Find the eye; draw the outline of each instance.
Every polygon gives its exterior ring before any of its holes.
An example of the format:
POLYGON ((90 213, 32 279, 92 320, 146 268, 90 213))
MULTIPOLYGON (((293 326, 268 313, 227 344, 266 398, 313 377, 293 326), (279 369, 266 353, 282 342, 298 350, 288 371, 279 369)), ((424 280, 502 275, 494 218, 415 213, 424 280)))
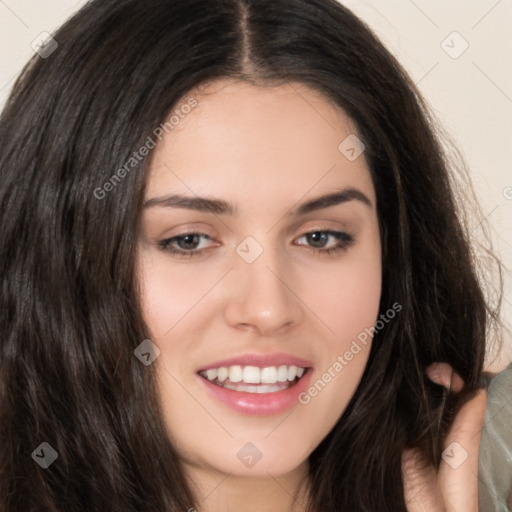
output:
POLYGON ((192 232, 176 236, 159 242, 159 246, 164 250, 173 254, 180 256, 192 257, 192 256, 201 254, 205 248, 201 241, 212 239, 206 233, 192 232))
MULTIPOLYGON (((319 254, 329 254, 347 249, 356 241, 352 236, 345 232, 329 230, 315 230, 304 234, 296 240, 306 239, 306 243, 297 243, 297 245, 307 245, 307 249, 319 254)), ((208 241, 213 242, 210 236, 204 233, 196 232, 191 232, 169 238, 161 241, 158 245, 163 250, 177 256, 190 257, 198 256, 202 254, 204 250, 208 249, 208 241)))
MULTIPOLYGON (((355 241, 352 236, 345 232, 329 230, 317 230, 306 233, 297 240, 305 239, 311 250, 317 253, 324 254, 331 254, 338 251, 348 249, 355 241)), ((305 245, 304 243, 300 243, 297 245, 305 245)))

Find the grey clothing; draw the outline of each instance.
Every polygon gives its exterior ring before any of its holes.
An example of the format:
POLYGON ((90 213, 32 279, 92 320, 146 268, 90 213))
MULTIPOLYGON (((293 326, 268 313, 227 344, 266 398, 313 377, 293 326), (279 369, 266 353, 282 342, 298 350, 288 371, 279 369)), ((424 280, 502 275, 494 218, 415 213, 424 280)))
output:
POLYGON ((479 512, 512 512, 512 363, 507 368, 493 377, 488 387, 487 404, 479 451, 479 512))

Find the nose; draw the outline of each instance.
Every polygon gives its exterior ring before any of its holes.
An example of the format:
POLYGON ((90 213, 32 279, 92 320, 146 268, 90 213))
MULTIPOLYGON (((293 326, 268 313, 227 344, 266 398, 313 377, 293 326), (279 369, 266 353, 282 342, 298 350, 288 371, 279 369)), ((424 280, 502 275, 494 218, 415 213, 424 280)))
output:
POLYGON ((303 317, 302 301, 294 288, 299 287, 296 279, 294 283, 293 272, 277 254, 266 249, 261 256, 254 262, 248 263, 240 258, 236 263, 234 270, 229 277, 229 298, 225 311, 226 322, 231 326, 240 330, 254 332, 262 336, 281 335, 300 323, 303 317))

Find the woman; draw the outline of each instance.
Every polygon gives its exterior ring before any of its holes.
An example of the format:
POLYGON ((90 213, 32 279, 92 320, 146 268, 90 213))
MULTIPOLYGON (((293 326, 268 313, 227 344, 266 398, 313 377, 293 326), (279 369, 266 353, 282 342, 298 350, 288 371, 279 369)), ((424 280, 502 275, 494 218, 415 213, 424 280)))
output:
POLYGON ((484 360, 486 330, 498 313, 485 301, 465 229, 457 210, 446 162, 424 104, 402 68, 358 19, 333 0, 292 0, 270 1, 212 0, 102 1, 89 2, 53 36, 59 46, 49 55, 32 59, 17 83, 1 118, 2 320, 0 431, 5 453, 0 466, 0 507, 5 510, 200 510, 371 510, 475 510, 478 443, 485 407, 485 393, 477 391, 484 360), (467 460, 455 473, 445 460, 453 455, 467 460))

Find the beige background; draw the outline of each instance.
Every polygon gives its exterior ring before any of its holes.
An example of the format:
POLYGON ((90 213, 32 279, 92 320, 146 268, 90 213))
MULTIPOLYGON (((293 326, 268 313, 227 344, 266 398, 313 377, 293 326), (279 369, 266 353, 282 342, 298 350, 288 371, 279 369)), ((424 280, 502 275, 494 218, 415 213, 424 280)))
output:
MULTIPOLYGON (((462 151, 470 168, 483 209, 483 216, 489 220, 493 229, 494 245, 508 267, 512 269, 512 64, 512 40, 510 33, 512 18, 512 0, 374 0, 370 1, 342 0, 345 4, 369 24, 405 67, 428 101, 436 116, 462 151)), ((31 44, 44 31, 51 32, 86 2, 73 0, 0 0, 0 108, 4 103, 15 78, 28 58, 34 53, 31 44)), ((509 271, 506 276, 506 292, 503 311, 505 320, 512 319, 512 279, 509 271)), ((506 334, 505 347, 501 361, 496 361, 491 368, 498 370, 512 359, 512 341, 510 334, 506 334)), ((475 228, 482 219, 475 219, 475 228)))

